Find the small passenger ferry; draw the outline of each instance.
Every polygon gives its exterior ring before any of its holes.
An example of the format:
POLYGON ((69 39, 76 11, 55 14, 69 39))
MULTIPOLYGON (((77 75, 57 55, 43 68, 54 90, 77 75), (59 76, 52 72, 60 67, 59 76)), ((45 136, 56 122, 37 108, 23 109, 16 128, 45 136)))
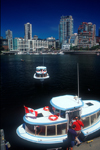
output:
POLYGON ((44 79, 48 79, 49 78, 49 74, 47 72, 47 67, 43 66, 40 66, 36 67, 36 72, 33 77, 35 78, 33 79, 38 79, 42 81, 44 81, 44 79))
POLYGON ((84 138, 88 135, 90 135, 100 130, 100 102, 96 100, 80 100, 82 99, 77 96, 69 95, 65 95, 61 96, 53 97, 50 101, 50 106, 46 106, 35 110, 31 108, 29 108, 25 106, 25 112, 26 112, 23 118, 24 122, 18 127, 16 131, 18 136, 23 139, 34 143, 47 144, 51 144, 63 143, 66 138, 67 140, 67 133, 69 128, 70 122, 73 118, 75 116, 80 116, 81 119, 84 124, 84 129, 83 127, 82 132, 84 136, 84 138))

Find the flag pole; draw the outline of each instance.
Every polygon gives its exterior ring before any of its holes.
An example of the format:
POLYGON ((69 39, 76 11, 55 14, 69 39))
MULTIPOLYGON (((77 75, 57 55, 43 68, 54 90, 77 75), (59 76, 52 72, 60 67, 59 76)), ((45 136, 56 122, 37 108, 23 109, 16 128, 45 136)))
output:
POLYGON ((79 64, 77 62, 77 78, 78 90, 78 98, 79 96, 79 64))

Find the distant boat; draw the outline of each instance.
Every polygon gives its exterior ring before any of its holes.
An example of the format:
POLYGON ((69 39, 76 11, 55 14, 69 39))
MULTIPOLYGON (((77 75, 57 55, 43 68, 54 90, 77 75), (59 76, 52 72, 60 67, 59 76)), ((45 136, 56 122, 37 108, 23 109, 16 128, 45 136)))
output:
POLYGON ((55 52, 50 53, 53 55, 57 55, 57 53, 55 52))
POLYGON ((97 55, 99 56, 100 55, 98 51, 97 55))
POLYGON ((21 61, 24 61, 22 58, 21 61))
POLYGON ((39 55, 39 53, 32 53, 35 55, 39 55))
POLYGON ((61 51, 62 52, 60 52, 57 54, 63 55, 65 54, 61 51))
POLYGON ((43 66, 39 66, 37 67, 36 68, 36 73, 34 73, 33 78, 36 79, 41 80, 39 81, 44 81, 44 80, 49 78, 49 74, 47 72, 47 67, 43 66))

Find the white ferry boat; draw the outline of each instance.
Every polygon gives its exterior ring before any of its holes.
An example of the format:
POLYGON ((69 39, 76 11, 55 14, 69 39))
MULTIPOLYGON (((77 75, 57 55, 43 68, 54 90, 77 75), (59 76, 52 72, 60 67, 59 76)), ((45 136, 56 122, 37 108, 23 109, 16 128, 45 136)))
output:
POLYGON ((47 67, 43 66, 39 66, 37 67, 36 68, 36 72, 33 77, 34 79, 38 79, 39 80, 44 81, 44 79, 48 79, 49 78, 49 74, 47 72, 47 67))
POLYGON ((34 143, 47 144, 53 144, 62 143, 63 145, 64 140, 67 139, 67 134, 69 127, 71 118, 72 120, 74 116, 80 116, 80 117, 84 124, 84 129, 83 127, 82 132, 84 136, 84 138, 88 135, 94 134, 95 132, 100 131, 100 102, 96 100, 80 100, 82 99, 77 96, 69 95, 65 95, 61 96, 53 97, 50 101, 50 106, 45 106, 45 107, 34 110, 30 108, 25 108, 26 113, 23 118, 24 122, 18 127, 16 131, 18 136, 23 139, 34 143))

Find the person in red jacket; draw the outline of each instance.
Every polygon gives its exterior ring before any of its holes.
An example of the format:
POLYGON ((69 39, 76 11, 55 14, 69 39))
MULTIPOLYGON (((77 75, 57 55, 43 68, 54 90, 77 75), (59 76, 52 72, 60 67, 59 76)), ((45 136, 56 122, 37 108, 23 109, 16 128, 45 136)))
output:
POLYGON ((71 126, 76 125, 75 131, 78 133, 76 134, 80 134, 81 132, 81 128, 85 126, 84 125, 82 121, 81 120, 80 121, 78 117, 74 117, 74 119, 72 124, 73 125, 71 126))

